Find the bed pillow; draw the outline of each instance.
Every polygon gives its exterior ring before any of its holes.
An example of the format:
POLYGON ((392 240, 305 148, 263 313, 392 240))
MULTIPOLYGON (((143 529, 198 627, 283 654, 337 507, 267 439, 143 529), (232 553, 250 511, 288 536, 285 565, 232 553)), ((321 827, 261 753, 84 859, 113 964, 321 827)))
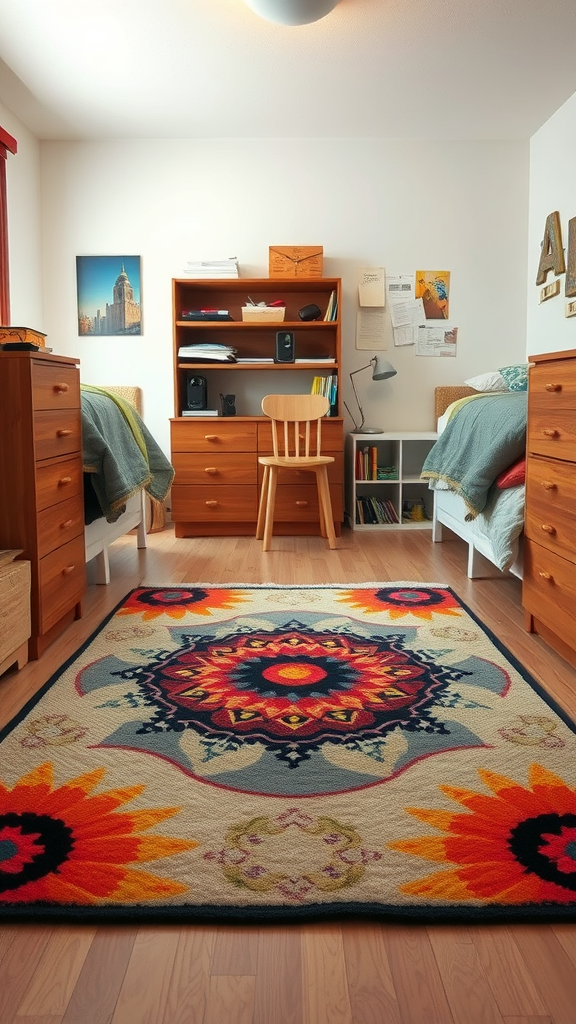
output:
POLYGON ((525 483, 525 474, 526 460, 524 455, 496 477, 495 484, 498 489, 505 489, 520 485, 525 483))
POLYGON ((528 363, 523 363, 506 366, 499 368, 499 372, 504 380, 506 387, 508 391, 528 391, 528 363))
POLYGON ((508 391, 508 387, 504 379, 499 371, 491 371, 465 380, 464 383, 478 392, 508 391))

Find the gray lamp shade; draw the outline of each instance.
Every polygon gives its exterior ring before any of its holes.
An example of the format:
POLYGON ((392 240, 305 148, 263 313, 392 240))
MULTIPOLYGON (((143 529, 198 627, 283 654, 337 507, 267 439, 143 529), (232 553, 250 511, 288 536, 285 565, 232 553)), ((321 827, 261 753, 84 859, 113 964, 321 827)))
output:
POLYGON ((380 380, 387 379, 397 374, 396 370, 389 361, 378 355, 374 357, 374 366, 372 376, 372 380, 380 380))
POLYGON ((308 24, 320 20, 337 6, 339 0, 245 0, 245 2, 254 12, 267 20, 284 25, 299 25, 308 24))

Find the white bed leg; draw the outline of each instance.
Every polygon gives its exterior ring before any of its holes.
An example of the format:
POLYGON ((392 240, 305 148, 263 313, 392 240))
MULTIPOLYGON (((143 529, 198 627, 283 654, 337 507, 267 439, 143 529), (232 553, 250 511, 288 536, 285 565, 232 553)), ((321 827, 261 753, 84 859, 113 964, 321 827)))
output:
POLYGON ((481 554, 477 550, 472 543, 468 543, 468 553, 467 576, 472 579, 481 577, 486 574, 486 570, 483 571, 482 566, 486 561, 481 554))
POLYGON ((108 551, 107 547, 105 547, 95 556, 96 570, 96 584, 107 585, 110 583, 110 569, 108 551))
POLYGON ((146 492, 142 488, 140 495, 141 518, 137 530, 137 548, 147 548, 146 519, 146 492))
POLYGON ((442 525, 437 517, 437 508, 436 495, 434 492, 433 507, 432 532, 432 542, 442 542, 442 525))

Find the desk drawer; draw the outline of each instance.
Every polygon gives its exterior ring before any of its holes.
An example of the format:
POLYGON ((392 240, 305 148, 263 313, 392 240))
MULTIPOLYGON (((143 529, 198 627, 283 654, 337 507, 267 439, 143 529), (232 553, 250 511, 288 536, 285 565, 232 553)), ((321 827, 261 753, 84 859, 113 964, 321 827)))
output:
POLYGON ((554 413, 558 410, 576 410, 576 359, 563 359, 559 361, 538 363, 529 370, 529 412, 530 418, 534 413, 545 412, 554 413))
POLYGON ((172 506, 172 519, 176 522, 212 521, 221 523, 226 522, 232 524, 236 522, 257 521, 257 489, 255 485, 214 485, 201 486, 173 485, 171 494, 172 506))
POLYGON ((185 453, 174 453, 172 463, 176 472, 175 483, 179 485, 218 483, 234 485, 239 484, 253 484, 256 477, 257 462, 255 453, 246 453, 224 454, 210 452, 201 454, 185 453))
MULTIPOLYGON (((296 487, 278 485, 276 492, 274 518, 274 522, 319 522, 319 509, 316 483, 312 485, 300 485, 296 487)), ((341 522, 343 518, 342 497, 342 488, 338 486, 331 486, 330 491, 332 510, 332 517, 335 522, 341 522)))
MULTIPOLYGON (((550 505, 545 498, 541 501, 533 501, 526 507, 525 528, 525 535, 532 541, 553 552, 567 558, 574 559, 574 533, 576 522, 575 513, 550 505)), ((576 576, 576 568, 573 569, 576 576)))
POLYGON ((78 454, 47 465, 36 465, 36 483, 37 505, 39 511, 75 495, 83 493, 82 464, 78 454))
POLYGON ((51 410, 71 408, 77 408, 79 404, 79 370, 75 367, 64 365, 47 365, 32 361, 32 402, 34 410, 51 410))
POLYGON ((576 515, 576 466, 570 463, 531 456, 527 458, 526 475, 526 499, 528 507, 538 507, 544 515, 552 515, 557 510, 561 509, 572 516, 576 515))
POLYGON ((41 558, 76 536, 84 533, 84 512, 83 495, 75 495, 67 500, 52 506, 40 512, 38 516, 38 537, 39 557, 41 558))
POLYGON ((51 411, 46 410, 34 413, 35 456, 38 461, 73 452, 81 451, 81 423, 80 408, 51 411))
POLYGON ((246 452, 256 451, 256 422, 232 422, 233 418, 229 420, 215 417, 214 422, 207 420, 202 422, 176 421, 171 421, 171 453, 184 452, 246 452))
POLYGON ((72 607, 81 600, 85 587, 85 552, 84 537, 83 533, 42 558, 39 564, 39 598, 40 602, 39 629, 40 636, 45 633, 72 607))

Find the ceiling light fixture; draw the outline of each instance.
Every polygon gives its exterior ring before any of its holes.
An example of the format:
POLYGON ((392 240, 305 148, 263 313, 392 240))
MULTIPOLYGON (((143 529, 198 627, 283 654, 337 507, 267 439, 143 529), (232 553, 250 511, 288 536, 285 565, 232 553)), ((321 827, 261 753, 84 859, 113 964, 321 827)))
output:
POLYGON ((308 24, 320 20, 333 10, 340 0, 245 0, 245 2, 254 12, 267 20, 284 25, 299 25, 308 24))

